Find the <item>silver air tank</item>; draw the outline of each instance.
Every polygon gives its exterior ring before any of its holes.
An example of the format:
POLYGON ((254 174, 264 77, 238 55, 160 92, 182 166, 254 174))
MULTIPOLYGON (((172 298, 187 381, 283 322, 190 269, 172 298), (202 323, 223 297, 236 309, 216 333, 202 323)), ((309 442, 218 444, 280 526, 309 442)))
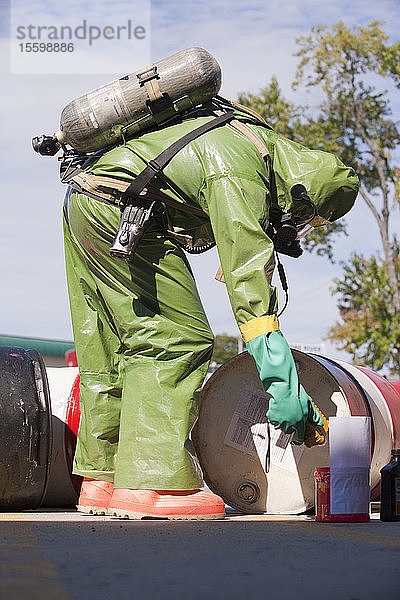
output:
POLYGON ((126 135, 130 136, 166 121, 178 113, 208 101, 219 92, 221 84, 221 69, 215 58, 204 49, 195 47, 180 51, 173 55, 136 72, 80 97, 72 101, 63 109, 60 120, 60 130, 54 135, 61 144, 68 144, 78 151, 91 152, 117 142, 126 135))

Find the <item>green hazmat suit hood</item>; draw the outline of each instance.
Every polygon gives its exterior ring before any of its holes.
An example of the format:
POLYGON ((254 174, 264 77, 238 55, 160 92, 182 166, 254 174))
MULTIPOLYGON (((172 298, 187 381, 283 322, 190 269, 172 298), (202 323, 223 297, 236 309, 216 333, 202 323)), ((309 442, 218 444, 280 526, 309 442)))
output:
POLYGON ((317 214, 330 222, 337 220, 350 211, 356 199, 359 185, 357 176, 353 168, 345 166, 336 156, 330 153, 318 150, 312 150, 284 137, 277 135, 274 141, 274 152, 272 164, 275 180, 277 202, 282 211, 291 211, 300 217, 307 218, 307 208, 294 202, 290 193, 292 186, 300 183, 304 185, 317 210, 317 214))

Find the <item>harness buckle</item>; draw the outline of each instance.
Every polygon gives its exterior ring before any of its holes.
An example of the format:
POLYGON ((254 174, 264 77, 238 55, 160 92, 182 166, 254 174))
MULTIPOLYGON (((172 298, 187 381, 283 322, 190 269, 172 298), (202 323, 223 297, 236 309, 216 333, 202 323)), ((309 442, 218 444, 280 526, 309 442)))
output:
POLYGON ((157 71, 157 67, 158 66, 154 65, 136 75, 139 81, 140 86, 144 86, 145 84, 146 83, 154 79, 159 79, 159 75, 157 71))

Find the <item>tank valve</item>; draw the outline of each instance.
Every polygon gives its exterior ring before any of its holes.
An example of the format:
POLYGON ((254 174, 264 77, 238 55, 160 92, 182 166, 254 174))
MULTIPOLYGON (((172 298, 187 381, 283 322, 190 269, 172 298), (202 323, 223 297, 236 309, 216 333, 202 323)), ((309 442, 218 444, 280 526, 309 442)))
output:
POLYGON ((53 156, 60 150, 61 144, 55 136, 49 136, 43 135, 32 138, 32 143, 33 149, 38 153, 43 156, 53 156))
POLYGON ((245 480, 241 482, 237 489, 237 493, 240 499, 246 503, 251 504, 257 501, 260 495, 260 491, 257 485, 253 482, 245 480))

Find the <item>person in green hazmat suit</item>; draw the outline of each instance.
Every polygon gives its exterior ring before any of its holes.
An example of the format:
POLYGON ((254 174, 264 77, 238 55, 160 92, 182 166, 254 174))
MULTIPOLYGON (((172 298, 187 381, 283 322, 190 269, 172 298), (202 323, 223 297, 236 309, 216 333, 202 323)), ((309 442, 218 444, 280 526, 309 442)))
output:
MULTIPOLYGON (((199 297, 193 275, 184 252, 157 218, 149 227, 130 261, 110 256, 109 250, 118 227, 121 213, 117 206, 99 201, 69 188, 65 199, 64 222, 67 278, 80 377, 82 413, 73 472, 85 478, 78 507, 81 511, 102 512, 134 518, 157 516, 172 518, 220 518, 225 514, 221 498, 200 490, 203 485, 201 470, 186 441, 198 415, 198 390, 207 371, 213 347, 213 336, 199 297)), ((248 137, 228 123, 187 144, 152 182, 147 194, 165 197, 169 231, 190 237, 196 245, 215 239, 233 313, 250 354, 254 359, 265 390, 270 396, 268 421, 285 432, 294 434, 293 443, 303 443, 309 425, 313 433, 309 445, 324 441, 324 418, 299 383, 292 355, 277 321, 277 291, 271 284, 274 261, 274 245, 266 231, 272 207, 298 214, 290 191, 293 185, 303 183, 316 208, 317 222, 326 224, 340 218, 350 210, 358 192, 358 180, 353 170, 329 153, 308 149, 259 124, 247 123, 247 127, 269 151, 268 162, 248 137)), ((153 158, 182 136, 214 117, 202 116, 141 135, 93 159, 85 169, 92 174, 130 183, 153 158)), ((298 224, 306 222, 300 213, 298 224)))

